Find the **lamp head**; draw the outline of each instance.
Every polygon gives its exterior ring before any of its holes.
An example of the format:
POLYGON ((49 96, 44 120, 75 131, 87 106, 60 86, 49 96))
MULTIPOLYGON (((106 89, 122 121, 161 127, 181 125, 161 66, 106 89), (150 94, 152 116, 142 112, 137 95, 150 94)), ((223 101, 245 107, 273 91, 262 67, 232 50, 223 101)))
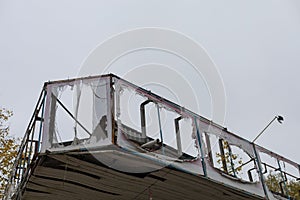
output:
POLYGON ((282 116, 279 115, 276 117, 278 122, 281 123, 285 120, 284 119, 282 116))

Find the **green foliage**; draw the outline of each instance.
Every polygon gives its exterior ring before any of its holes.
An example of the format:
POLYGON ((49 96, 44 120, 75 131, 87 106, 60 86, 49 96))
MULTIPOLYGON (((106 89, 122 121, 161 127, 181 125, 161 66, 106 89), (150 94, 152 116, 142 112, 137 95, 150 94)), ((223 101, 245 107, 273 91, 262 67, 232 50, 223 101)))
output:
POLYGON ((279 193, 281 192, 280 185, 280 181, 281 179, 280 174, 273 174, 270 172, 265 181, 267 186, 268 186, 269 190, 274 192, 279 193))
MULTIPOLYGON (((223 140, 222 142, 224 150, 224 156, 220 153, 216 153, 216 157, 218 158, 217 162, 222 165, 221 170, 227 173, 232 175, 235 174, 239 174, 242 170, 242 166, 243 162, 239 155, 237 154, 230 153, 230 147, 227 141, 223 140), (226 167, 228 171, 227 172, 224 168, 223 163, 226 163, 226 167), (237 164, 239 167, 234 168, 237 164)), ((300 181, 290 179, 285 182, 285 186, 283 183, 282 186, 284 191, 283 195, 287 196, 286 191, 287 191, 290 197, 297 200, 300 200, 300 181)), ((275 173, 271 171, 268 176, 267 176, 265 181, 267 186, 268 186, 269 190, 275 193, 282 194, 280 183, 282 180, 280 173, 275 173)))
POLYGON ((1 162, 0 169, 0 199, 3 198, 4 190, 7 183, 10 172, 17 154, 18 145, 17 143, 17 139, 14 138, 9 136, 9 127, 7 123, 9 119, 13 114, 11 111, 4 109, 0 109, 0 164, 1 162))
MULTIPOLYGON (((280 183, 282 179, 280 173, 274 173, 270 172, 266 179, 266 183, 270 191, 277 193, 281 193, 281 190, 280 183)), ((288 180, 285 185, 282 186, 284 190, 287 190, 290 197, 291 197, 294 199, 300 200, 300 182, 298 182, 294 180, 288 180)))
MULTIPOLYGON (((242 159, 243 158, 240 158, 238 154, 235 154, 230 151, 230 147, 228 142, 224 140, 222 141, 224 150, 224 155, 223 155, 220 153, 216 153, 217 161, 220 165, 221 164, 224 162, 226 163, 226 167, 228 171, 226 172, 229 174, 239 174, 240 171, 241 173, 242 167, 240 167, 234 168, 238 165, 239 166, 241 166, 243 162, 242 159)), ((224 166, 223 167, 222 165, 221 170, 225 171, 224 166)))

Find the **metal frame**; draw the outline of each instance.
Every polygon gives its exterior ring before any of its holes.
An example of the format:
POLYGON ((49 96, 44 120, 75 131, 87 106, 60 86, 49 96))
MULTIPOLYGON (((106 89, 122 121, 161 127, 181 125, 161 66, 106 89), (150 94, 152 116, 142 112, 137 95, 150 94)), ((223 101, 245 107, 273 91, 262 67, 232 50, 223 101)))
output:
MULTIPOLYGON (((94 76, 50 82, 45 83, 37 103, 21 144, 5 191, 6 197, 7 200, 13 192, 18 193, 21 186, 25 184, 29 172, 42 148, 42 137, 45 132, 43 132, 44 126, 45 110, 50 111, 49 115, 53 115, 54 107, 57 101, 63 108, 64 106, 55 98, 46 98, 49 94, 46 87, 57 84, 67 84, 74 81, 94 79, 105 77, 109 77, 110 84, 107 92, 110 99, 109 105, 112 124, 111 123, 112 144, 116 144, 115 125, 115 92, 114 87, 116 83, 120 84, 124 84, 131 87, 137 92, 149 99, 140 105, 141 124, 142 134, 146 137, 145 106, 148 102, 153 102, 157 105, 159 122, 160 123, 160 116, 158 104, 160 106, 164 106, 176 112, 180 115, 178 118, 174 119, 177 143, 178 151, 178 155, 182 154, 181 140, 180 135, 179 121, 185 117, 188 117, 194 120, 196 130, 196 134, 200 152, 202 168, 203 168, 204 176, 209 178, 207 165, 209 164, 204 152, 205 148, 208 150, 208 156, 210 161, 213 162, 212 158, 211 149, 209 138, 209 129, 201 127, 203 124, 208 127, 219 130, 223 130, 225 128, 207 119, 172 102, 153 93, 135 85, 112 74, 96 76, 94 76), (40 122, 39 130, 36 141, 35 138, 36 123, 40 122), (206 143, 206 148, 202 137, 202 133, 205 133, 206 143), (15 186, 15 191, 8 191, 11 186, 15 186)), ((255 167, 248 171, 249 179, 251 182, 251 171, 257 169, 266 199, 270 199, 270 195, 263 176, 267 171, 267 167, 274 167, 262 162, 259 155, 261 153, 265 153, 277 159, 281 176, 286 177, 288 175, 298 180, 300 179, 300 165, 292 161, 261 147, 226 130, 221 134, 226 134, 226 136, 245 143, 251 146, 255 156, 247 163, 254 161, 255 167), (299 178, 281 170, 280 161, 288 163, 299 169, 299 178), (265 168, 265 170, 262 169, 262 164, 265 168)), ((226 163, 223 163, 224 171, 228 172, 226 163)), ((160 126, 160 135, 163 142, 163 133, 160 126)), ((54 120, 49 122, 51 130, 51 124, 54 125, 54 120)), ((232 161, 231 162, 233 171, 235 170, 232 161)), ((285 178, 282 184, 286 184, 285 178)), ((224 139, 222 135, 220 141, 224 139)), ((224 148, 220 145, 220 150, 224 148)))

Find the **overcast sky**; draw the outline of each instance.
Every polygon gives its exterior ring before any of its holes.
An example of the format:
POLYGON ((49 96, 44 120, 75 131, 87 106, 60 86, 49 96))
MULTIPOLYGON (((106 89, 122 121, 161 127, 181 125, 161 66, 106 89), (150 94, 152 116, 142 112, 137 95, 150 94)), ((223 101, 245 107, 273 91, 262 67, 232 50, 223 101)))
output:
POLYGON ((31 116, 44 81, 62 79, 76 76, 83 61, 89 53, 93 49, 101 42, 119 32, 140 27, 160 27, 176 30, 194 39, 204 47, 216 64, 223 80, 227 98, 225 126, 231 131, 251 141, 275 115, 280 114, 284 116, 285 120, 283 124, 274 123, 256 143, 299 163, 300 159, 299 149, 300 95, 299 77, 300 71, 300 4, 298 0, 256 0, 242 1, 238 0, 216 1, 177 1, 171 0, 143 1, 139 0, 133 1, 116 0, 104 1, 76 1, 72 0, 32 1, 24 1, 0 0, 0 106, 14 110, 14 116, 11 121, 11 133, 22 137, 31 116))

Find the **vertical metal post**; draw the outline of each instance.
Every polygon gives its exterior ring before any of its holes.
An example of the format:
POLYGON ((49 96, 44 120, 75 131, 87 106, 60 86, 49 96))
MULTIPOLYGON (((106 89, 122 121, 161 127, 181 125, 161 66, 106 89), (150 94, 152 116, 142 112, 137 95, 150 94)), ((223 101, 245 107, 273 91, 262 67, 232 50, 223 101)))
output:
POLYGON ((115 92, 115 97, 116 95, 115 102, 115 106, 117 122, 117 137, 121 135, 121 128, 122 126, 120 117, 121 117, 120 101, 121 89, 120 83, 114 78, 115 92))
POLYGON ((27 168, 30 164, 31 160, 30 160, 32 152, 32 148, 34 136, 35 131, 36 121, 35 121, 32 128, 31 133, 31 140, 28 142, 30 142, 29 155, 28 154, 27 168))
POLYGON ((57 99, 55 95, 51 92, 50 112, 49 119, 50 117, 49 124, 48 137, 48 141, 46 142, 49 142, 52 148, 53 142, 53 137, 55 133, 55 125, 56 111, 56 107, 57 99))
POLYGON ((164 148, 163 139, 163 135, 161 123, 161 118, 160 113, 159 106, 160 105, 156 104, 158 117, 159 124, 160 136, 161 141, 162 145, 162 152, 164 155, 164 148))
POLYGON ((176 136, 177 146, 178 152, 178 156, 181 156, 182 154, 182 149, 181 140, 180 133, 179 122, 182 118, 181 116, 175 119, 174 120, 175 126, 176 136))
POLYGON ((228 172, 226 160, 224 149, 223 143, 223 139, 219 139, 219 146, 220 150, 221 158, 223 169, 225 173, 229 173, 228 172))
POLYGON ((15 176, 17 176, 17 183, 21 182, 20 181, 21 173, 21 167, 22 163, 20 162, 21 160, 16 161, 18 162, 17 165, 17 170, 15 176))
POLYGON ((282 183, 284 184, 284 188, 285 192, 288 197, 289 200, 291 199, 289 195, 289 193, 287 189, 286 182, 287 181, 283 175, 282 169, 280 163, 279 159, 275 159, 277 160, 278 167, 280 168, 278 168, 280 172, 280 175, 282 179, 282 183))
POLYGON ((209 159, 213 166, 213 159, 211 145, 210 141, 210 137, 206 132, 205 134, 206 141, 207 147, 207 148, 209 159))
POLYGON ((38 141, 38 145, 37 149, 39 153, 40 152, 41 142, 41 138, 43 126, 44 120, 44 113, 45 103, 47 92, 45 88, 44 91, 44 96, 42 102, 42 109, 41 118, 39 130, 38 141))
POLYGON ((21 180, 25 173, 25 169, 27 168, 26 161, 28 147, 28 143, 30 134, 31 128, 29 128, 26 133, 27 135, 26 134, 25 146, 25 150, 24 152, 24 148, 22 152, 23 155, 21 155, 21 159, 22 165, 21 163, 22 168, 21 166, 22 170, 22 175, 21 180))
POLYGON ((151 100, 147 100, 143 102, 143 104, 142 102, 140 106, 140 110, 141 126, 142 138, 146 138, 146 124, 145 109, 145 105, 146 105, 151 102, 152 102, 151 100))
POLYGON ((117 139, 115 132, 115 112, 114 95, 114 91, 115 93, 113 86, 113 80, 111 76, 110 77, 109 81, 110 83, 110 88, 109 86, 110 92, 110 99, 109 99, 111 103, 110 102, 111 106, 110 110, 111 114, 111 125, 112 131, 111 129, 112 139, 112 143, 116 145, 117 139))
POLYGON ((204 155, 202 144, 201 134, 200 134, 198 126, 197 119, 198 118, 194 117, 194 121, 196 129, 197 136, 198 140, 199 148, 200 148, 201 160, 202 165, 205 178, 206 176, 207 178, 207 173, 204 155))
POLYGON ((297 180, 298 181, 300 181, 300 165, 298 164, 299 177, 297 180))
POLYGON ((236 171, 235 170, 233 161, 232 156, 232 151, 230 146, 228 143, 228 149, 230 161, 231 166, 233 173, 233 174, 236 178, 236 171))
POLYGON ((252 143, 253 150, 255 155, 255 161, 256 165, 258 168, 258 172, 260 179, 265 195, 266 199, 269 200, 270 198, 268 196, 268 192, 266 187, 266 183, 265 183, 262 170, 261 165, 261 163, 259 155, 257 151, 254 143, 252 143))

